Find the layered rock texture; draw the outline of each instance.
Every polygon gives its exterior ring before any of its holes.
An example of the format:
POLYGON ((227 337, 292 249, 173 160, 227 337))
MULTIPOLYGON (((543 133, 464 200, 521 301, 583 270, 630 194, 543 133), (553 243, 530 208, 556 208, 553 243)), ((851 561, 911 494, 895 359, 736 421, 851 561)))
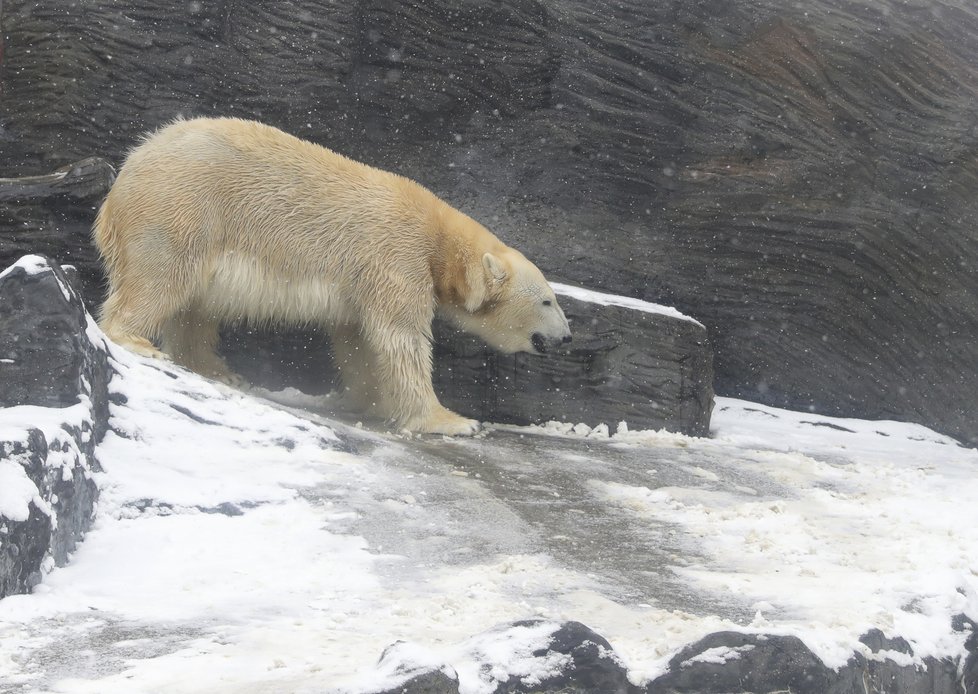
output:
POLYGON ((40 581, 43 567, 66 564, 69 554, 91 525, 99 492, 91 473, 100 470, 94 450, 107 429, 109 368, 103 343, 90 337, 84 305, 60 267, 38 256, 28 256, 0 275, 0 408, 10 407, 11 416, 22 422, 23 428, 5 427, 0 433, 0 598, 9 594, 27 592, 40 581))
MULTIPOLYGON (((197 3, 139 0, 118 4, 70 5, 54 0, 3 0, 0 62, 0 157, 7 176, 41 174, 93 154, 118 162, 141 133, 179 115, 231 115, 258 118, 371 163, 414 177, 497 231, 558 280, 675 306, 704 323, 715 345, 718 392, 798 409, 918 421, 968 441, 976 441, 978 295, 974 105, 978 96, 978 10, 959 0, 856 2, 846 0, 648 3, 580 0, 288 1, 197 3)), ((46 225, 65 210, 48 206, 41 212, 10 208, 2 212, 4 265, 45 238, 46 225)), ((86 234, 58 241, 58 258, 78 264, 87 291, 96 298, 100 278, 86 234)), ((92 221, 91 204, 69 206, 81 229, 92 221)))

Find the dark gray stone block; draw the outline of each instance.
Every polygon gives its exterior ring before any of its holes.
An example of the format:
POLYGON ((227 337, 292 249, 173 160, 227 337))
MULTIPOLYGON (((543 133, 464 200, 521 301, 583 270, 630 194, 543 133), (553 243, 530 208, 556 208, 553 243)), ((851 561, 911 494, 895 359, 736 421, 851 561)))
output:
POLYGON ((452 677, 440 670, 430 670, 419 674, 415 674, 401 684, 394 687, 377 692, 376 694, 459 694, 459 684, 456 677, 452 677))
POLYGON ((958 672, 958 664, 947 659, 941 660, 930 657, 924 659, 921 667, 911 666, 895 661, 891 654, 904 654, 912 657, 913 651, 908 642, 902 638, 887 638, 879 629, 873 629, 859 640, 873 651, 873 656, 867 659, 861 655, 856 655, 849 665, 860 676, 869 692, 930 692, 951 694, 960 691, 958 672))
POLYGON ((56 197, 60 196, 83 199, 106 194, 115 178, 115 172, 109 161, 96 157, 90 157, 62 167, 50 174, 12 178, 0 178, 0 201, 56 197))
POLYGON ((871 630, 859 640, 869 647, 874 655, 868 658, 856 652, 845 666, 835 670, 826 667, 798 638, 791 636, 742 634, 734 632, 717 632, 684 649, 669 662, 669 672, 648 684, 648 694, 750 694, 757 692, 789 691, 798 694, 864 694, 869 691, 890 694, 961 694, 957 663, 928 657, 919 665, 899 657, 900 653, 912 657, 913 651, 903 638, 888 639, 878 630, 871 630))
POLYGON ((29 256, 4 271, 0 279, 0 360, 0 373, 3 377, 4 388, 0 395, 0 406, 33 405, 40 407, 65 407, 76 403, 82 395, 90 401, 98 428, 95 433, 97 440, 104 434, 107 418, 107 384, 109 376, 106 353, 102 345, 93 345, 87 333, 88 319, 84 302, 61 267, 43 256, 29 256))
POLYGON ((436 323, 434 387, 446 405, 466 415, 485 421, 521 424, 540 423, 552 420, 608 425, 612 434, 621 420, 633 429, 665 429, 700 436, 708 435, 713 401, 713 357, 704 327, 693 320, 655 311, 658 307, 620 297, 557 287, 558 299, 569 320, 574 339, 567 347, 548 355, 497 354, 478 339, 436 323))

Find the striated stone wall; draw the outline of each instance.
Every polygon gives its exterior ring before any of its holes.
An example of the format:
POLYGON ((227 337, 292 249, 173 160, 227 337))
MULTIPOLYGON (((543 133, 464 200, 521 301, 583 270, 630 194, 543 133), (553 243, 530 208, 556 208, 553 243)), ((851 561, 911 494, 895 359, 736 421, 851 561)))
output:
MULTIPOLYGON (((141 133, 179 115, 234 115, 261 119, 371 163, 412 176, 484 222, 558 280, 675 306, 705 324, 716 350, 716 391, 775 405, 835 414, 913 420, 974 443, 977 439, 978 279, 976 116, 978 93, 978 10, 961 0, 855 2, 848 0, 647 3, 580 0, 359 0, 343 4, 319 0, 67 4, 54 0, 4 0, 1 20, 6 44, 0 62, 0 156, 5 176, 38 174, 93 154, 118 162, 141 133)), ((2 264, 30 250, 20 208, 0 210, 2 264)), ((85 233, 65 241, 64 252, 97 294, 97 267, 85 233)), ((94 206, 74 206, 86 224, 94 206)))

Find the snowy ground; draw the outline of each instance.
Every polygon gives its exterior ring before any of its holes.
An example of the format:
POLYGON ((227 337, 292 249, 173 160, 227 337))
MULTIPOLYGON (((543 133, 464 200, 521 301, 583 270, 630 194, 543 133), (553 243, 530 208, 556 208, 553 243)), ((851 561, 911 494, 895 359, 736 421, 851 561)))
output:
MULTIPOLYGON (((492 627, 528 617, 581 621, 610 640, 636 684, 656 676, 679 647, 717 630, 796 634, 830 666, 841 666, 870 627, 907 638, 918 656, 960 656, 965 636, 951 631, 952 615, 978 614, 978 453, 919 426, 833 419, 719 398, 711 439, 555 424, 542 427, 492 427, 477 439, 406 438, 368 432, 297 409, 321 404, 294 392, 268 395, 293 406, 279 407, 164 366, 116 353, 120 375, 112 384, 128 401, 112 407, 112 429, 100 449, 102 493, 95 526, 66 567, 52 571, 33 594, 0 600, 0 691, 121 693, 363 691, 385 683, 377 658, 395 640, 411 660, 454 666, 465 692, 490 691, 495 679, 536 667, 524 657, 545 634, 526 630, 521 641, 492 627), (478 670, 476 660, 495 662, 496 670, 478 670)), ((0 409, 0 427, 20 425, 26 413, 0 409)))

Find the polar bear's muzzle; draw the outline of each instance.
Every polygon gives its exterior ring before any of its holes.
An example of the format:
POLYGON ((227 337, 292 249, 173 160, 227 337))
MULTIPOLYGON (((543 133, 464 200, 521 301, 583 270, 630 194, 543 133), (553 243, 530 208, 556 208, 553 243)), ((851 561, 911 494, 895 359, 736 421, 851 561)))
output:
POLYGON ((569 332, 561 336, 549 338, 538 332, 531 334, 531 343, 535 351, 541 355, 564 344, 571 342, 572 337, 569 332))

